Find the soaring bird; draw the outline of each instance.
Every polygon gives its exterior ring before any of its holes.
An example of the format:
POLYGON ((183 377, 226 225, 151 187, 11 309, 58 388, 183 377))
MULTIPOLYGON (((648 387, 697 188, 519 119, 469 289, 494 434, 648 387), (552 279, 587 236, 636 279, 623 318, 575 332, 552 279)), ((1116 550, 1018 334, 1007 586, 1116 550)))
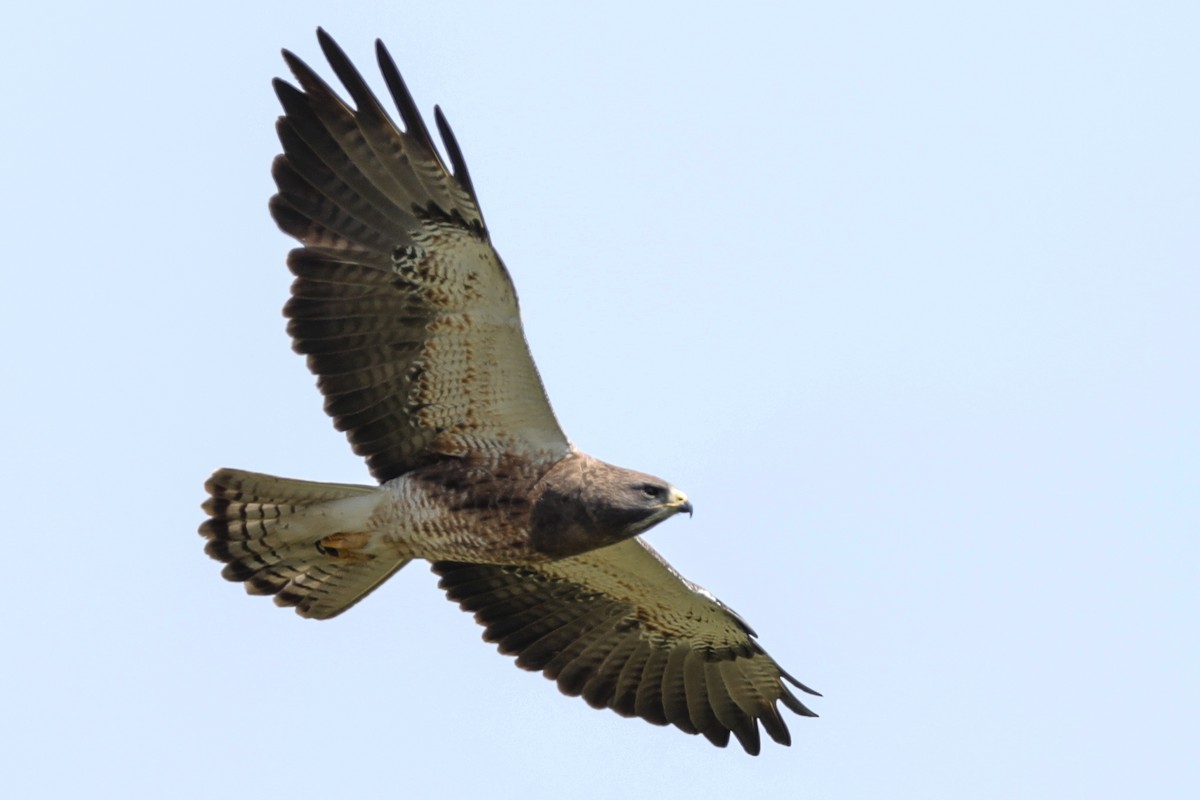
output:
POLYGON ((284 111, 276 126, 283 151, 271 168, 278 190, 269 207, 277 226, 301 243, 286 259, 295 279, 284 311, 295 350, 306 356, 330 415, 380 485, 325 484, 221 468, 206 482, 206 553, 226 564, 222 576, 312 619, 329 619, 350 608, 413 559, 429 561, 447 595, 484 626, 483 636, 525 669, 544 672, 566 695, 581 696, 591 705, 699 735, 724 748, 732 733, 751 755, 760 752, 759 723, 777 743, 791 744, 778 702, 800 716, 815 716, 788 687, 816 694, 782 669, 760 646, 751 627, 710 593, 679 575, 638 534, 693 507, 683 492, 657 477, 606 463, 575 448, 557 423, 525 339, 512 280, 493 246, 461 150, 440 108, 434 117, 450 163, 443 160, 389 52, 377 41, 378 64, 403 126, 397 126, 339 46, 319 29, 320 46, 349 97, 348 103, 297 56, 282 52, 299 87, 278 78, 273 84, 284 111))

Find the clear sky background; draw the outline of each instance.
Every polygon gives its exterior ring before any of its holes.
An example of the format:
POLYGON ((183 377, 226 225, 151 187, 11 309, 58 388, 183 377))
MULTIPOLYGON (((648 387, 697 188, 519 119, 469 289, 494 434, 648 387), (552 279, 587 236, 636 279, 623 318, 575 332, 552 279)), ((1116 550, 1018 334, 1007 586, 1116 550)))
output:
POLYGON ((5 653, 0 661, 0 780, 8 797, 699 797, 929 798, 1190 797, 1200 791, 1200 6, 1194 3, 956 2, 508 4, 385 2, 333 3, 24 4, 6 12, 0 162, 3 256, 5 653), (589 707, 501 657, 416 564, 342 619, 311 623, 223 581, 196 533, 206 475, 223 464, 317 480, 369 482, 366 470, 325 416, 312 380, 284 333, 288 241, 267 217, 280 47, 290 47, 328 76, 313 34, 323 24, 380 89, 371 43, 384 37, 425 113, 442 104, 465 151, 495 242, 519 286, 528 337, 561 422, 578 445, 601 458, 664 476, 690 494, 697 510, 648 536, 675 566, 741 612, 782 665, 826 696, 812 699, 820 720, 790 718, 794 747, 767 745, 761 758, 589 707))

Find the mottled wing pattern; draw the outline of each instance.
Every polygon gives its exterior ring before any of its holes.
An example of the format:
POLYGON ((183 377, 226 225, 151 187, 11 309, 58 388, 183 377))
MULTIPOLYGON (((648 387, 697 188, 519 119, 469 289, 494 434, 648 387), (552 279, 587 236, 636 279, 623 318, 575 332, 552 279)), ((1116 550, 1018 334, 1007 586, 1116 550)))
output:
POLYGON ((701 588, 685 580, 639 538, 579 556, 535 566, 500 566, 438 561, 432 567, 442 578, 439 586, 485 627, 484 638, 499 645, 500 652, 516 655, 519 667, 545 673, 565 694, 583 697, 590 705, 702 735, 723 748, 733 732, 747 752, 757 754, 760 748, 758 721, 776 742, 790 744, 790 734, 775 703, 780 702, 799 715, 813 716, 784 682, 816 695, 788 674, 763 650, 744 621, 701 588))
POLYGON ((326 401, 324 406, 381 483, 437 457, 477 452, 540 453, 552 458, 568 452, 569 444, 554 417, 524 337, 513 284, 489 239, 461 152, 440 110, 435 118, 454 170, 448 171, 383 43, 376 43, 380 67, 405 129, 400 131, 333 39, 319 30, 320 47, 353 101, 353 108, 296 56, 283 52, 300 88, 278 79, 274 85, 285 112, 276 126, 284 150, 272 167, 278 189, 269 206, 279 227, 305 245, 289 254, 289 266, 296 277, 285 312, 296 351, 306 355, 326 401))

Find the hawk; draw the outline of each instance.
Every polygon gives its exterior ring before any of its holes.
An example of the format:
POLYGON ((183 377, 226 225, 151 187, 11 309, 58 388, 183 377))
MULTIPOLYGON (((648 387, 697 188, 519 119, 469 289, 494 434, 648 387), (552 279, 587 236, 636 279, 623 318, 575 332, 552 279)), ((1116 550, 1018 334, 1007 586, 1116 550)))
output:
POLYGON ((326 412, 366 462, 378 486, 318 483, 221 468, 206 482, 206 553, 225 564, 222 575, 309 618, 328 619, 349 609, 413 559, 429 561, 447 595, 484 626, 483 636, 527 670, 541 671, 567 695, 582 696, 590 705, 700 735, 724 748, 732 733, 749 754, 760 752, 759 724, 777 743, 791 744, 778 702, 798 715, 815 716, 788 687, 815 694, 767 656, 749 625, 711 594, 681 576, 637 535, 692 507, 684 493, 658 477, 607 464, 576 449, 557 423, 523 334, 513 282, 492 245, 461 150, 440 108, 434 117, 450 163, 444 162, 387 49, 376 42, 378 63, 404 128, 398 128, 339 46, 321 29, 319 45, 349 96, 349 104, 293 53, 282 51, 299 87, 277 78, 273 86, 284 111, 276 126, 283 150, 271 168, 279 191, 269 202, 277 226, 303 244, 286 261, 295 278, 284 311, 294 346, 317 377, 326 412))

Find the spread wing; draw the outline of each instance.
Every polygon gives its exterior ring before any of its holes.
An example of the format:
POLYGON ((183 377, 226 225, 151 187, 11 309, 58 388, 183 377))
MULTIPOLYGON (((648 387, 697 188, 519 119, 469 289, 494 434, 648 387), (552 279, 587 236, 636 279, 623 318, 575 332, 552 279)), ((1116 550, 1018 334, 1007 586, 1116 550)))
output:
POLYGON ((302 61, 286 50, 283 55, 301 88, 278 79, 273 84, 285 112, 276 126, 284 150, 272 167, 278 189, 269 206, 279 227, 305 245, 289 254, 288 265, 296 277, 285 312, 296 351, 305 354, 325 399, 325 408, 381 483, 439 457, 503 451, 562 456, 571 447, 554 417, 524 337, 513 283, 490 241, 462 155, 444 116, 436 109, 436 121, 454 171, 448 170, 389 54, 377 41, 378 62, 404 127, 399 130, 338 45, 322 30, 317 33, 323 51, 354 104, 348 105, 302 61))
POLYGON ((624 716, 637 716, 659 725, 673 724, 685 732, 702 735, 724 748, 732 731, 749 754, 760 752, 759 721, 774 741, 790 745, 790 735, 776 705, 777 700, 799 715, 813 716, 784 682, 816 695, 788 674, 760 647, 748 625, 709 593, 683 578, 639 538, 582 555, 537 566, 503 566, 449 562, 434 563, 433 570, 442 576, 439 586, 485 627, 484 639, 498 644, 501 652, 517 656, 517 665, 553 678, 565 694, 582 697, 595 708, 609 708, 624 716))

